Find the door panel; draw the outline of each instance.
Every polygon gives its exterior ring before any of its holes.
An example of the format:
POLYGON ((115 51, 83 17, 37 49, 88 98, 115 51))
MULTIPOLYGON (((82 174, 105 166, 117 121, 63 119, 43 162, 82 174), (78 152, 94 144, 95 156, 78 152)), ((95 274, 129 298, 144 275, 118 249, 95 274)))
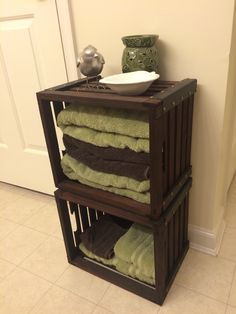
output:
POLYGON ((0 181, 6 182, 39 191, 51 194, 54 188, 50 169, 48 156, 44 139, 35 93, 40 90, 66 82, 67 78, 56 8, 54 0, 41 1, 29 0, 22 5, 22 1, 4 0, 0 3, 0 115, 0 181))

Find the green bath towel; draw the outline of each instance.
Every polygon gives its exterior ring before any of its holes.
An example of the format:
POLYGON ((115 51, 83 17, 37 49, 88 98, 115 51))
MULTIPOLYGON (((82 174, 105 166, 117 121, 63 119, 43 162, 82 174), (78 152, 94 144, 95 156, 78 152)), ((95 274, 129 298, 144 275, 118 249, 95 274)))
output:
POLYGON ((136 152, 144 152, 149 153, 149 140, 147 139, 137 138, 129 136, 112 133, 103 132, 94 130, 86 127, 69 126, 59 125, 63 133, 85 142, 101 147, 108 147, 110 146, 116 148, 128 148, 136 152))
POLYGON ((147 244, 145 248, 144 247, 141 253, 140 251, 140 254, 135 256, 134 265, 137 267, 136 272, 139 273, 139 272, 144 275, 148 277, 155 278, 155 271, 154 264, 155 266, 154 259, 154 244, 153 235, 151 235, 147 244))
POLYGON ((152 276, 148 276, 144 273, 143 273, 141 269, 140 269, 134 265, 121 260, 122 259, 116 258, 116 264, 115 266, 118 271, 131 277, 136 278, 142 281, 150 284, 153 285, 155 284, 155 276, 153 273, 152 276))
POLYGON ((150 185, 150 181, 148 180, 143 181, 139 182, 131 178, 124 177, 111 174, 107 174, 93 170, 71 157, 67 154, 65 154, 62 159, 61 164, 63 171, 67 177, 73 180, 77 180, 84 184, 97 188, 108 191, 131 198, 140 202, 145 203, 150 203, 150 193, 148 192, 150 185))
POLYGON ((142 245, 147 238, 152 235, 152 230, 144 226, 134 223, 131 227, 117 242, 114 248, 114 253, 115 251, 116 256, 125 261, 128 263, 135 262, 135 256, 133 256, 138 248, 142 245))
POLYGON ((57 122, 59 127, 68 125, 81 126, 87 127, 93 129, 104 132, 113 133, 136 137, 137 138, 149 138, 149 130, 148 117, 147 113, 139 111, 135 112, 130 110, 124 109, 115 109, 106 107, 88 106, 84 105, 72 104, 65 109, 60 112, 57 118, 57 122))

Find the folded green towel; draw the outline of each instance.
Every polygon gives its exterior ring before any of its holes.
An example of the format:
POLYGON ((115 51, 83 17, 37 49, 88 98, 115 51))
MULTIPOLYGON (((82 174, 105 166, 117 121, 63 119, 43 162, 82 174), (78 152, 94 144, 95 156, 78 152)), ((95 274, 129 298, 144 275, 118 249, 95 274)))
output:
POLYGON ((110 259, 103 258, 98 256, 87 249, 82 242, 81 242, 79 246, 79 249, 88 257, 92 259, 94 259, 99 262, 101 262, 105 265, 111 266, 115 266, 117 262, 117 258, 115 256, 110 259))
POLYGON ((128 148, 136 152, 144 152, 149 153, 149 140, 147 139, 137 138, 129 136, 112 133, 103 132, 88 128, 86 127, 70 126, 59 125, 63 133, 80 140, 101 147, 111 147, 124 149, 122 148, 128 148))
POLYGON ((150 185, 150 181, 148 180, 142 181, 140 182, 130 178, 119 176, 112 174, 107 174, 93 170, 71 157, 67 154, 65 154, 62 159, 61 162, 62 169, 66 176, 73 180, 77 180, 84 184, 97 188, 112 192, 121 195, 126 196, 143 203, 150 203, 150 193, 148 192, 150 185))
POLYGON ((128 263, 135 262, 136 258, 135 257, 136 249, 137 251, 141 245, 141 249, 142 248, 142 244, 146 242, 144 241, 149 238, 150 235, 152 235, 152 230, 144 226, 134 223, 128 231, 128 232, 123 235, 117 242, 114 248, 114 253, 115 251, 116 256, 125 261, 128 263))
POLYGON ((79 104, 72 104, 65 109, 60 112, 57 118, 57 122, 59 127, 62 125, 64 126, 68 125, 83 126, 100 131, 125 135, 141 138, 149 139, 149 130, 148 117, 147 113, 138 111, 135 112, 130 110, 124 109, 115 109, 106 107, 88 106, 79 104))
POLYGON ((137 224, 133 224, 129 230, 118 240, 114 248, 115 256, 119 259, 130 265, 129 273, 133 273, 136 275, 140 274, 145 276, 149 278, 155 278, 154 259, 154 244, 152 230, 146 227, 137 224))
POLYGON ((136 266, 131 263, 128 263, 118 258, 116 258, 116 264, 115 266, 118 271, 131 277, 136 278, 142 281, 150 284, 153 285, 155 284, 155 275, 153 274, 152 276, 148 276, 142 272, 143 271, 136 266))
POLYGON ((107 259, 100 257, 86 249, 86 248, 82 242, 81 242, 79 246, 79 248, 86 256, 99 262, 104 264, 105 265, 114 267, 120 272, 131 277, 136 278, 140 280, 149 284, 154 285, 155 283, 155 277, 149 277, 145 274, 137 267, 132 264, 123 261, 115 256, 111 259, 107 259))
POLYGON ((62 168, 64 169, 66 174, 71 172, 73 174, 77 174, 82 177, 92 182, 100 184, 104 186, 110 186, 119 188, 128 189, 137 192, 145 192, 149 190, 150 186, 150 181, 148 180, 140 181, 130 178, 124 176, 120 176, 108 173, 100 172, 92 169, 67 154, 65 154, 62 159, 62 165, 66 167, 62 168))
POLYGON ((123 189, 112 187, 108 187, 98 184, 94 183, 83 178, 78 179, 81 183, 92 187, 95 188, 110 192, 114 193, 115 194, 127 197, 132 199, 138 202, 146 204, 150 204, 150 193, 148 192, 144 193, 140 193, 132 191, 127 189, 123 189))

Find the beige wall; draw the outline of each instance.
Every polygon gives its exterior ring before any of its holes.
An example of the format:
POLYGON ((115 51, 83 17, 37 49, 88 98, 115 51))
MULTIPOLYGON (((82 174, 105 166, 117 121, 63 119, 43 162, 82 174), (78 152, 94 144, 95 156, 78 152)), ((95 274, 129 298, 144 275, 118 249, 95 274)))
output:
MULTIPOLYGON (((232 31, 231 46, 229 60, 229 67, 226 93, 225 106, 224 118, 221 155, 221 159, 219 167, 219 178, 217 187, 217 191, 216 206, 218 205, 222 208, 224 208, 226 202, 227 196, 227 192, 236 169, 236 10, 234 10, 233 27, 232 31)), ((219 209, 219 211, 215 218, 216 219, 215 224, 219 221, 221 213, 219 209)))
POLYGON ((217 183, 220 177, 219 161, 222 157, 221 153, 222 143, 223 121, 225 108, 226 86, 228 71, 234 0, 200 0, 196 1, 186 0, 178 1, 148 0, 144 1, 124 0, 111 1, 105 0, 91 1, 71 0, 73 21, 77 44, 77 48, 79 52, 89 44, 93 44, 104 56, 106 63, 102 75, 104 76, 121 72, 121 57, 124 46, 121 41, 122 36, 132 34, 152 33, 159 34, 159 43, 160 65, 159 72, 162 79, 170 79, 177 80, 189 77, 198 79, 198 92, 196 98, 194 115, 192 157, 194 185, 191 192, 190 211, 190 223, 211 230, 215 228, 220 211, 219 207, 216 203, 217 183))

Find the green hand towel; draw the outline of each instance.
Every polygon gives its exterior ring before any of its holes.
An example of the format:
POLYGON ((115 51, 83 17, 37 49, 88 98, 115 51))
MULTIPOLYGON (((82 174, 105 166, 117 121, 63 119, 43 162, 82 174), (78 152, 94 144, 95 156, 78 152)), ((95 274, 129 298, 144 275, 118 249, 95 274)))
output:
POLYGON ((83 126, 100 131, 105 132, 114 133, 131 136, 139 138, 149 138, 149 130, 148 117, 147 113, 139 111, 135 112, 130 110, 122 109, 115 109, 106 107, 88 106, 84 105, 72 104, 65 109, 60 112, 57 118, 57 122, 59 127, 68 125, 83 126))
POLYGON ((85 142, 90 143, 97 146, 104 147, 108 147, 110 146, 116 148, 128 148, 136 152, 144 152, 149 153, 149 140, 147 139, 137 138, 129 136, 112 133, 103 132, 92 129, 85 127, 69 126, 65 126, 61 125, 60 127, 63 133, 85 142))

